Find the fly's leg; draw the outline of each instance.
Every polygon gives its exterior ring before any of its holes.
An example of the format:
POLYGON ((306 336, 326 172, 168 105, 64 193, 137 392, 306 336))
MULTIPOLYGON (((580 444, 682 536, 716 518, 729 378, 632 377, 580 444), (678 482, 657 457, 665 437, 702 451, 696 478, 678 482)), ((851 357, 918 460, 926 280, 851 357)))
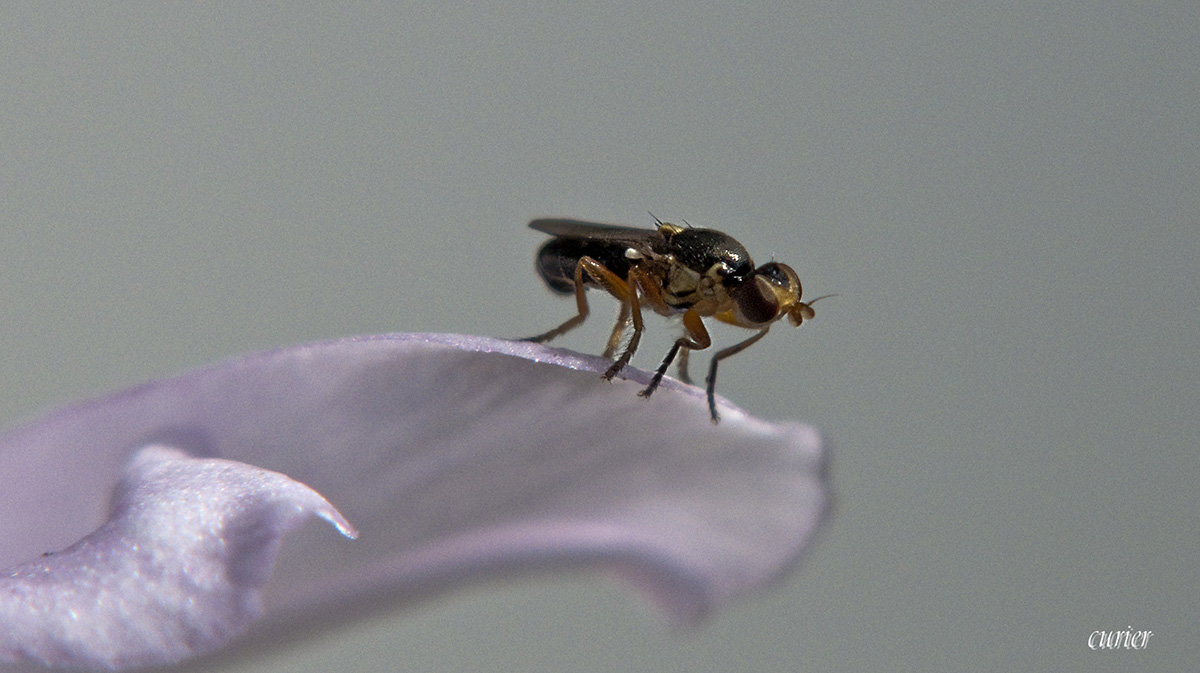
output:
POLYGON ((719 422, 719 416, 716 410, 715 399, 715 384, 718 365, 719 361, 738 353, 762 339, 770 331, 768 327, 739 343, 717 352, 712 358, 707 379, 707 398, 712 422, 715 424, 719 422))
POLYGON ((602 354, 605 359, 612 359, 620 342, 621 338, 629 328, 630 324, 630 312, 629 305, 625 302, 621 302, 618 317, 602 354))
POLYGON ((589 307, 585 293, 586 289, 584 278, 585 272, 595 280, 603 285, 596 268, 612 276, 596 259, 584 255, 577 263, 574 274, 574 294, 577 306, 577 314, 553 329, 541 334, 520 340, 538 343, 543 343, 551 340, 582 324, 589 314, 589 307))
POLYGON ((679 354, 677 364, 677 372, 679 380, 684 383, 689 385, 694 384, 688 372, 688 366, 689 354, 692 349, 688 348, 683 348, 679 354))
POLYGON ((648 386, 638 394, 643 397, 649 397, 659 385, 666 371, 681 349, 684 349, 684 354, 691 350, 701 350, 711 346, 711 339, 704 325, 700 315, 693 309, 689 309, 683 316, 685 335, 675 341, 668 353, 656 371, 648 386))
POLYGON ((610 381, 628 362, 636 351, 643 328, 642 316, 637 294, 637 271, 631 268, 627 279, 622 279, 592 257, 582 256, 576 266, 574 276, 574 290, 578 313, 559 326, 545 333, 523 340, 541 343, 552 339, 580 325, 589 314, 589 306, 586 297, 585 273, 596 284, 619 300, 622 306, 618 320, 613 329, 606 352, 616 349, 616 344, 626 329, 628 323, 632 322, 633 334, 621 354, 606 371, 602 378, 610 381))
MULTIPOLYGON (((643 330, 643 320, 638 295, 639 277, 636 269, 630 268, 627 280, 623 281, 610 271, 605 268, 601 267, 608 277, 604 280, 597 279, 600 283, 608 282, 611 286, 605 286, 608 291, 622 301, 623 306, 622 313, 628 312, 632 325, 632 335, 621 354, 608 369, 602 377, 606 380, 611 380, 629 361, 637 349, 643 330)), ((624 321, 618 320, 617 327, 613 327, 615 332, 619 329, 624 332, 624 321)))

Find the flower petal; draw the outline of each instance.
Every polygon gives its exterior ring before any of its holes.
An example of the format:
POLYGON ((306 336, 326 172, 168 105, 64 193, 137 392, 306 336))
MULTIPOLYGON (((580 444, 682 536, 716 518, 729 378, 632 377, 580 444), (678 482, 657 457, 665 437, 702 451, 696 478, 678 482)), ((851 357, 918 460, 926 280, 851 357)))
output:
POLYGON ((811 428, 797 423, 767 424, 720 400, 722 424, 710 424, 703 391, 668 379, 649 400, 634 394, 650 375, 627 367, 630 382, 600 380, 608 361, 534 344, 455 335, 397 334, 316 343, 261 353, 153 383, 64 410, 0 438, 0 568, 70 544, 104 523, 105 502, 126 460, 141 446, 166 443, 196 456, 234 460, 285 474, 318 490, 363 532, 358 543, 337 544, 321 529, 307 526, 293 533, 262 596, 269 617, 318 613, 329 619, 370 602, 397 601, 495 572, 584 565, 614 568, 658 601, 674 618, 689 619, 770 579, 794 563, 822 517, 829 499, 822 438, 811 428))
POLYGON ((9 661, 35 661, 43 664, 118 668, 168 663, 219 647, 261 613, 259 590, 271 573, 281 537, 313 513, 335 524, 348 537, 356 532, 326 500, 309 488, 285 476, 233 461, 191 458, 182 452, 165 446, 149 446, 137 452, 115 493, 111 518, 95 532, 66 549, 8 569, 0 578, 0 657, 9 661))

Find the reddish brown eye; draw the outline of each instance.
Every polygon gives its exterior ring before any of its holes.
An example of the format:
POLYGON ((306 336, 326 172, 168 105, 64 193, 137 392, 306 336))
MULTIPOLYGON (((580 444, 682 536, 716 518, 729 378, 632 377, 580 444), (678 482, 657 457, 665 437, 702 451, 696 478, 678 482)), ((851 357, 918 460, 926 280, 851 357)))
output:
POLYGON ((772 321, 778 314, 779 306, 769 281, 759 276, 754 276, 754 283, 747 283, 734 291, 733 295, 737 303, 742 316, 753 323, 764 323, 772 321))

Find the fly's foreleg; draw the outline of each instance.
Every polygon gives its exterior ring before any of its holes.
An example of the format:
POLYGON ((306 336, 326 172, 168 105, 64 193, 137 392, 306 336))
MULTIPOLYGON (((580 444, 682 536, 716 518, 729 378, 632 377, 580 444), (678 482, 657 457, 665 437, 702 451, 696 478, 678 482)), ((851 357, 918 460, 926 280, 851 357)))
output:
POLYGON ((712 422, 715 424, 719 422, 719 416, 716 410, 715 399, 715 384, 718 365, 719 361, 738 353, 762 339, 770 329, 766 328, 747 339, 739 343, 717 352, 713 357, 711 361, 708 375, 706 379, 707 387, 707 398, 712 422))

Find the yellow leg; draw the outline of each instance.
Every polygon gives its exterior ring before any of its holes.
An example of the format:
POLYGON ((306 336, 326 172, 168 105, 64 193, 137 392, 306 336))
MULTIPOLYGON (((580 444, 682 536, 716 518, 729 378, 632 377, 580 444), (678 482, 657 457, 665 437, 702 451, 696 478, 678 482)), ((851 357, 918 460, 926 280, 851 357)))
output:
POLYGON ((630 316, 629 305, 625 302, 621 302, 618 317, 602 354, 605 359, 611 359, 620 343, 621 338, 628 329, 630 325, 630 316))
POLYGON ((626 283, 593 258, 584 256, 577 263, 574 274, 574 294, 577 306, 577 314, 552 330, 521 340, 542 343, 551 340, 582 324, 589 314, 589 307, 586 297, 585 273, 594 281, 606 290, 623 301, 623 296, 628 293, 626 283))
POLYGON ((629 361, 637 349, 643 330, 643 320, 638 295, 638 277, 635 269, 630 269, 627 281, 622 281, 608 270, 604 269, 614 283, 614 290, 618 287, 624 290, 624 297, 611 289, 610 292, 622 300, 627 307, 632 324, 632 334, 620 356, 616 359, 602 377, 610 381, 629 361))

